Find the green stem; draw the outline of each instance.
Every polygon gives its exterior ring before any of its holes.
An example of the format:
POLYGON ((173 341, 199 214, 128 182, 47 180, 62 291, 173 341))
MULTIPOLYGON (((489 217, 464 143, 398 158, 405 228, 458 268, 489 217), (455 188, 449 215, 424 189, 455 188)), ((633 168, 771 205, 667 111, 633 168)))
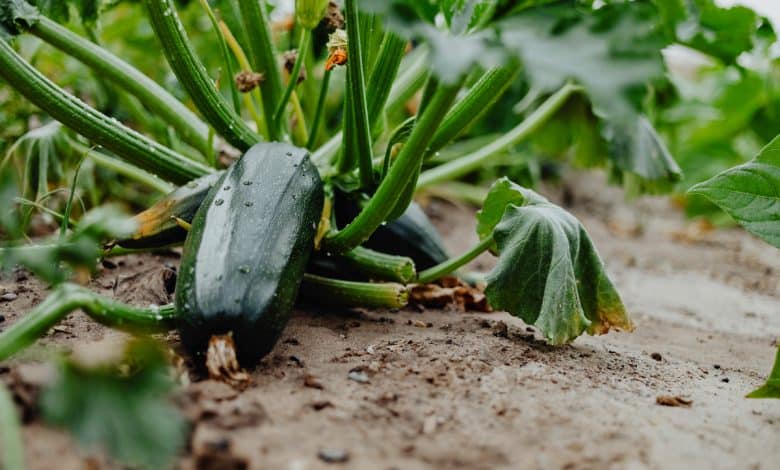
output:
POLYGON ((205 155, 213 152, 207 143, 208 126, 204 123, 182 103, 167 91, 136 68, 94 43, 74 33, 41 14, 37 21, 30 27, 29 32, 92 68, 101 76, 107 78, 126 90, 141 101, 146 107, 173 127, 183 139, 205 155))
POLYGON ((385 308, 402 308, 407 305, 409 296, 408 290, 402 284, 388 283, 365 283, 332 279, 305 273, 301 288, 301 294, 300 298, 344 307, 385 308))
POLYGON ((68 139, 69 144, 76 153, 86 155, 99 166, 135 181, 161 193, 168 194, 177 187, 169 183, 148 172, 106 154, 94 148, 91 148, 72 139, 68 139))
POLYGON ((519 66, 515 65, 510 67, 497 68, 488 71, 473 85, 465 96, 455 104, 437 131, 428 151, 429 155, 435 153, 451 142, 460 134, 484 116, 497 102, 515 79, 519 71, 519 66))
POLYGON ((289 78, 287 86, 284 91, 273 115, 273 122, 277 123, 282 122, 284 113, 290 98, 298 84, 298 79, 310 46, 312 35, 310 29, 302 28, 297 55, 291 72, 289 78))
POLYGON ((111 151, 121 158, 169 181, 180 184, 210 172, 210 168, 187 158, 149 139, 141 134, 102 114, 60 88, 39 72, 17 54, 7 41, 0 41, 0 76, 13 88, 28 100, 43 110, 69 128, 111 151))
POLYGON ((481 241, 467 252, 457 258, 453 258, 445 262, 430 268, 419 273, 417 283, 424 284, 435 281, 456 271, 456 270, 472 261, 492 246, 494 242, 492 235, 481 241))
POLYGON ((360 25, 357 0, 346 0, 345 6, 348 42, 348 55, 347 72, 349 77, 347 91, 349 98, 346 102, 351 112, 347 114, 351 119, 345 121, 345 141, 344 153, 353 155, 347 160, 358 162, 359 166, 361 184, 363 188, 370 188, 373 184, 372 145, 368 109, 366 98, 366 89, 363 46, 361 42, 360 25))
POLYGON ((243 0, 238 2, 241 16, 248 38, 249 54, 254 70, 264 74, 265 80, 260 86, 262 90, 264 113, 269 131, 270 140, 280 140, 279 130, 284 128, 283 123, 277 123, 273 121, 277 105, 281 100, 283 89, 281 74, 276 59, 276 51, 271 30, 271 24, 267 14, 266 0, 243 0))
POLYGON ((398 196, 404 194, 408 185, 415 185, 425 151, 433 136, 433 132, 444 117, 455 99, 460 88, 460 84, 452 86, 441 86, 435 94, 425 112, 418 119, 414 129, 386 176, 365 208, 352 222, 339 232, 324 239, 324 252, 344 253, 363 243, 386 219, 398 203, 398 196))
POLYGON ((174 307, 170 306, 144 308, 132 307, 102 296, 75 284, 65 283, 56 287, 48 297, 31 311, 0 333, 0 361, 7 359, 40 338, 53 326, 72 311, 80 309, 97 321, 105 325, 133 332, 158 332, 173 329, 177 314, 174 307))
POLYGON ((195 105, 209 123, 232 145, 241 150, 246 150, 261 140, 228 104, 216 88, 204 65, 198 57, 185 33, 184 29, 172 0, 145 0, 152 26, 170 65, 179 82, 192 99, 195 105))
POLYGON ((318 133, 320 126, 329 90, 331 75, 333 70, 325 70, 323 77, 321 87, 313 120, 309 134, 309 140, 306 147, 311 150, 316 145, 318 133))
POLYGON ((17 410, 12 397, 5 385, 0 380, 0 442, 2 445, 3 453, 0 463, 5 470, 25 470, 24 453, 24 445, 22 437, 20 421, 17 410))
POLYGON ((488 145, 472 153, 422 173, 417 183, 417 189, 459 178, 479 168, 496 155, 515 145, 531 135, 544 125, 566 102, 571 95, 580 89, 577 85, 567 84, 548 99, 519 125, 488 145))
POLYGON ((342 265, 368 277, 374 279, 386 281, 397 282, 405 284, 415 279, 416 273, 414 263, 410 258, 391 255, 360 247, 358 247, 353 250, 345 254, 338 257, 338 264, 342 265))
POLYGON ((404 55, 406 43, 401 37, 388 31, 383 40, 378 55, 366 86, 368 112, 368 116, 371 121, 371 129, 376 133, 382 120, 383 112, 389 97, 404 55))
MULTIPOLYGON (((199 0, 201 6, 207 14, 214 30, 217 35, 220 45, 220 49, 225 66, 228 72, 229 86, 234 111, 238 116, 241 113, 240 98, 237 87, 232 82, 236 75, 236 71, 233 65, 226 39, 219 24, 219 21, 207 0, 199 0)), ((259 133, 262 129, 258 127, 259 133)))

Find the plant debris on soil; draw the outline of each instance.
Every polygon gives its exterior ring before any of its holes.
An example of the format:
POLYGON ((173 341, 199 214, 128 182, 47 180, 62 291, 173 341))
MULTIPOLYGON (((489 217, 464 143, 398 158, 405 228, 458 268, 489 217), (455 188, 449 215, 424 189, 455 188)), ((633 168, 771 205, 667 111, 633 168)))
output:
MULTIPOLYGON (((566 183, 571 209, 583 222, 594 239, 635 321, 636 332, 580 338, 567 347, 549 347, 533 327, 503 313, 486 313, 458 301, 398 311, 298 310, 275 349, 236 388, 212 378, 185 357, 184 384, 175 401, 191 425, 190 440, 177 465, 181 468, 587 468, 776 468, 780 453, 775 439, 780 431, 780 409, 774 401, 745 400, 744 395, 763 383, 780 334, 780 253, 740 230, 703 231, 694 237, 679 237, 691 224, 664 199, 647 198, 625 204, 619 190, 606 188, 603 177, 586 174, 566 183)), ((36 409, 36 393, 51 375, 51 368, 35 361, 43 349, 39 346, 0 368, 0 379, 8 384, 23 412, 25 452, 31 469, 111 468, 103 456, 84 454, 66 433, 43 426, 36 409)), ((164 274, 178 263, 177 253, 118 257, 93 280, 89 287, 105 295, 128 295, 138 304, 170 302, 164 274)), ((472 210, 434 200, 428 209, 439 225, 453 254, 475 242, 472 210)), ((73 314, 38 344, 63 348, 125 335, 98 325, 81 314, 73 314)), ((0 292, 18 295, 0 302, 0 314, 7 318, 0 328, 12 323, 46 296, 45 285, 23 276, 0 280, 0 292)), ((487 271, 494 259, 484 254, 470 268, 487 271)), ((162 337, 175 350, 181 352, 175 332, 162 337)))

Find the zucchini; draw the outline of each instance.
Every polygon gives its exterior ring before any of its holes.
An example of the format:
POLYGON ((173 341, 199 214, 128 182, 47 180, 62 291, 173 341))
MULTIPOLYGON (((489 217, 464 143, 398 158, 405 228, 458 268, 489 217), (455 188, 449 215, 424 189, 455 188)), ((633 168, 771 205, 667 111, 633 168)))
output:
MULTIPOLYGON (((403 214, 397 219, 379 227, 362 246, 388 254, 411 258, 418 270, 424 270, 449 260, 449 256, 440 235, 420 206, 413 201, 403 214)), ((359 211, 359 206, 347 196, 337 198, 338 205, 336 212, 337 223, 339 227, 343 227, 352 221, 359 211)))
POLYGON ((223 176, 223 171, 204 176, 174 190, 148 209, 134 216, 137 227, 136 231, 130 238, 118 241, 116 245, 130 249, 140 249, 157 248, 183 242, 187 235, 187 231, 178 224, 175 219, 180 219, 186 222, 191 223, 197 211, 210 191, 223 176))
POLYGON ((197 212, 186 240, 176 288, 176 304, 181 316, 179 329, 184 347, 194 354, 203 353, 212 335, 233 334, 239 360, 244 364, 254 363, 272 349, 288 320, 313 247, 315 235, 323 207, 324 192, 317 169, 311 162, 307 151, 282 143, 256 144, 227 171, 208 195, 197 212))

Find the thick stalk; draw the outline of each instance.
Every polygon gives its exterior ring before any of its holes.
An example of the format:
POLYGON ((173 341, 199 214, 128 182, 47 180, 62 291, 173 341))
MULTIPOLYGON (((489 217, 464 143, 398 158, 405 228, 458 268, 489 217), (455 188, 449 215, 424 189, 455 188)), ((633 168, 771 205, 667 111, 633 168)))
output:
POLYGON ((408 304, 409 292, 403 285, 392 283, 367 283, 339 280, 306 274, 301 285, 301 293, 299 298, 306 301, 345 307, 383 308, 402 308, 408 304))
POLYGON ((405 284, 415 279, 416 273, 414 263, 410 258, 385 254, 362 247, 358 247, 353 250, 343 255, 337 257, 340 264, 372 279, 394 282, 405 284))
POLYGON ((0 361, 5 360, 31 344, 46 333, 46 331, 74 310, 80 309, 97 321, 105 325, 133 332, 156 332, 167 331, 175 327, 176 313, 174 306, 142 308, 132 307, 99 295, 83 287, 74 284, 67 283, 57 286, 48 297, 31 311, 0 333, 0 361))
POLYGON ((139 99, 148 109, 171 125, 180 135, 180 137, 206 156, 213 151, 208 145, 208 126, 204 123, 182 103, 167 91, 136 68, 94 43, 72 32, 42 15, 31 27, 29 32, 92 68, 101 76, 107 78, 139 99))
MULTIPOLYGON (((233 107, 236 114, 240 115, 241 111, 240 104, 240 96, 237 88, 232 81, 236 75, 236 72, 230 57, 230 53, 225 36, 223 32, 218 19, 207 0, 199 0, 201 6, 207 14, 220 44, 220 49, 225 67, 228 73, 229 85, 233 107)), ((258 133, 262 129, 258 127, 258 133)))
POLYGON ((121 158, 168 181, 181 184, 213 171, 204 165, 193 161, 153 141, 90 107, 80 100, 66 92, 40 73, 15 52, 8 42, 0 40, 0 76, 13 88, 28 100, 46 112, 67 127, 111 151, 121 158))
POLYGON ((425 151, 431 140, 434 132, 454 101, 460 86, 441 86, 434 96, 425 112, 419 119, 407 142, 403 147, 396 160, 363 211, 345 228, 324 240, 324 251, 334 253, 344 253, 363 243, 387 218, 398 203, 398 198, 409 185, 415 185, 425 151))
POLYGON ((214 129, 232 145, 241 150, 245 150, 260 141, 259 137, 251 130, 243 120, 230 106, 216 88, 204 65, 198 57, 185 33, 184 29, 172 0, 145 0, 151 23, 168 61, 183 88, 185 89, 197 108, 214 129))
POLYGON ((495 104, 513 82, 519 70, 519 66, 515 66, 492 69, 485 73, 469 90, 464 97, 455 104, 437 131, 428 151, 431 155, 454 140, 457 136, 483 117, 495 104))
POLYGON ((457 258, 453 258, 445 262, 430 268, 419 273, 417 282, 421 284, 433 282, 454 272, 461 267, 467 264, 477 258, 481 254, 490 248, 494 243, 492 235, 484 239, 467 252, 457 258))
POLYGON ((298 84, 298 80, 305 58, 308 54, 308 50, 311 44, 312 34, 310 30, 302 28, 296 59, 294 63, 293 68, 290 74, 287 86, 284 91, 274 113, 273 122, 282 122, 286 108, 290 98, 298 84))
POLYGON ((273 122, 273 118, 277 105, 281 100, 283 89, 281 75, 276 57, 276 51, 270 27, 271 23, 267 15, 265 0, 241 0, 239 4, 241 16, 248 37, 249 53, 254 70, 264 74, 265 79, 261 86, 263 97, 264 114, 266 118, 271 140, 280 140, 278 129, 282 128, 282 123, 273 122))
POLYGON ((25 470, 24 447, 19 416, 13 398, 8 390, 2 382, 0 382, 0 441, 3 452, 0 458, 0 467, 6 470, 25 470))
POLYGON ((567 84, 549 98, 535 111, 516 127, 486 146, 472 153, 454 160, 450 162, 423 172, 417 183, 418 189, 446 181, 457 179, 479 168, 496 155, 504 151, 528 137, 544 125, 566 102, 571 95, 580 89, 575 85, 567 84))
POLYGON ((324 73, 317 103, 312 124, 309 133, 309 140, 306 147, 311 150, 316 145, 318 133, 323 115, 329 89, 330 81, 332 70, 326 70, 324 73))
POLYGON ((368 109, 366 98, 366 88, 363 47, 361 40, 359 15, 357 5, 357 0, 346 0, 345 6, 348 41, 348 57, 347 72, 349 76, 347 93, 350 97, 346 102, 351 108, 351 112, 346 115, 352 119, 345 122, 345 141, 344 153, 353 155, 347 160, 357 161, 359 165, 361 185, 364 189, 373 185, 372 145, 368 109))

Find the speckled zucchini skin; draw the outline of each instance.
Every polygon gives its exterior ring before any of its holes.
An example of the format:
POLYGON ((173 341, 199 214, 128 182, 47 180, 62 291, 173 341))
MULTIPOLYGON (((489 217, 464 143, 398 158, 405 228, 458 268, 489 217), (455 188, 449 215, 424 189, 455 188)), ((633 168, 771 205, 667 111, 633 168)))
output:
POLYGON ((196 214, 186 240, 176 288, 176 304, 181 316, 180 333, 185 347, 193 354, 203 353, 211 336, 232 333, 240 362, 245 365, 254 363, 273 348, 288 320, 311 252, 324 198, 322 184, 317 170, 311 162, 307 151, 281 143, 266 143, 252 146, 239 161, 229 168, 219 182, 209 193, 196 214))

